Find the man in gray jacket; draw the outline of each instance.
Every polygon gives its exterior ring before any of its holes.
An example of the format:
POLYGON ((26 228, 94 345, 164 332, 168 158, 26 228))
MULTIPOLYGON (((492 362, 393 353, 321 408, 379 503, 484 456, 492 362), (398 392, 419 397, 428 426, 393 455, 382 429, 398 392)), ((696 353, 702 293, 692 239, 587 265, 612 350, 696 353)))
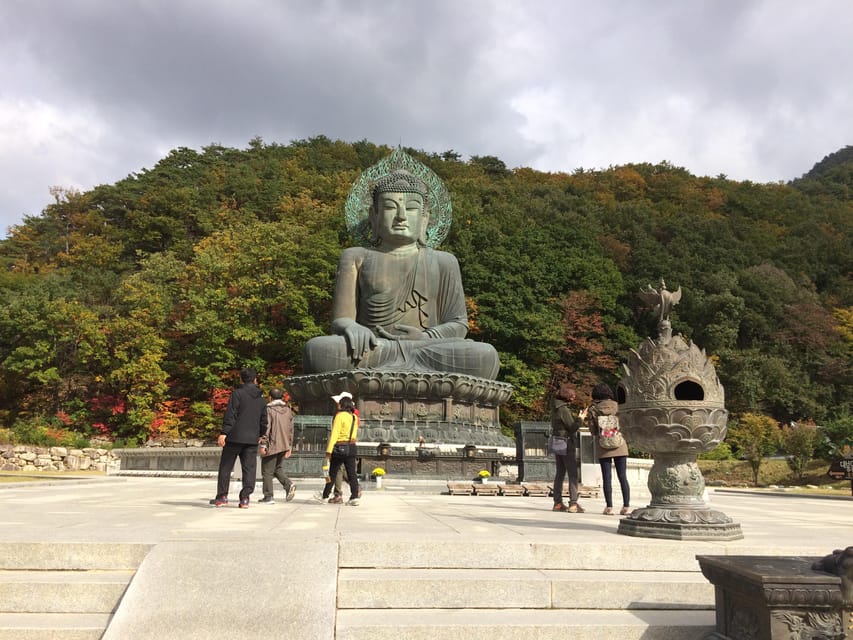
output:
POLYGON ((291 456, 293 437, 293 414, 290 408, 283 399, 283 391, 277 387, 270 391, 271 402, 267 406, 267 432, 261 439, 260 448, 263 496, 259 503, 274 504, 273 478, 277 478, 286 492, 286 501, 290 501, 294 498, 296 487, 292 480, 288 478, 283 469, 283 461, 291 456))

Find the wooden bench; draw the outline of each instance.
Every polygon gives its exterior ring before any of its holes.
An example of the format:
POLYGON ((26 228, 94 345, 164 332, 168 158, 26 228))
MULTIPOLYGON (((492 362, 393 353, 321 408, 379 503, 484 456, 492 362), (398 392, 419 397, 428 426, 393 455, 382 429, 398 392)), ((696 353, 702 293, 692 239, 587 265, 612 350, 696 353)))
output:
MULTIPOLYGON (((579 485, 578 492, 580 498, 595 498, 599 497, 601 490, 599 486, 593 486, 579 485)), ((569 493, 568 483, 564 483, 563 488, 562 495, 566 497, 569 493)), ((547 495, 553 495, 553 483, 547 483, 549 494, 547 495)))
POLYGON ((497 485, 499 488, 499 495, 508 496, 523 496, 525 491, 523 486, 518 483, 500 483, 497 485))
POLYGON ((471 495, 473 491, 473 484, 470 482, 457 482, 447 481, 447 488, 450 495, 471 495))
POLYGON ((473 486, 474 490, 474 494, 480 496, 494 496, 498 495, 499 489, 499 484, 491 482, 489 483, 474 483, 473 486))
POLYGON ((601 491, 600 487, 596 486, 591 486, 579 485, 579 497, 588 498, 595 498, 599 497, 601 491))
POLYGON ((521 483, 524 488, 524 495, 529 496, 549 496, 551 492, 551 488, 548 483, 523 482, 521 483))

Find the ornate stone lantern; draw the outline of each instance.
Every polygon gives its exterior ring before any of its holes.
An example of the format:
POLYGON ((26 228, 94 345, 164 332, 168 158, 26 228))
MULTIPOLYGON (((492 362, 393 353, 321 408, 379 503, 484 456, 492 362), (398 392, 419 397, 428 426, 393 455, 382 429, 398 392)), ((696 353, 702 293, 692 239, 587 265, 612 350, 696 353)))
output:
POLYGON ((652 501, 647 507, 634 510, 631 515, 620 520, 618 532, 625 535, 671 539, 712 540, 734 540, 743 538, 740 526, 723 513, 709 508, 703 500, 705 482, 697 463, 698 454, 715 449, 726 437, 728 413, 724 405, 724 391, 718 379, 712 362, 699 347, 677 335, 673 336, 669 316, 672 308, 681 298, 681 289, 670 293, 661 278, 659 291, 647 286, 640 292, 643 300, 654 305, 659 314, 658 339, 649 338, 630 354, 617 389, 620 425, 629 444, 634 448, 652 454, 655 460, 647 481, 652 501))

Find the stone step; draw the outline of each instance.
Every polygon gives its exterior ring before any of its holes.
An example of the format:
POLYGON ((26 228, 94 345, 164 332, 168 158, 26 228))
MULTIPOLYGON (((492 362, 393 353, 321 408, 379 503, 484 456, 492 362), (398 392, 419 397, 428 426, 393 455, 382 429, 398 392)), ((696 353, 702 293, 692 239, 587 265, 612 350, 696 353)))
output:
POLYGON ((19 613, 110 613, 114 611, 135 572, 127 570, 107 571, 94 570, 78 571, 54 571, 0 570, 0 612, 19 613))
POLYGON ((714 630, 715 616, 714 611, 673 611, 639 610, 635 611, 578 609, 570 612, 562 610, 514 609, 397 609, 393 610, 338 610, 335 640, 459 640, 516 640, 523 638, 542 640, 650 640, 695 640, 714 630))
POLYGON ((136 570, 153 545, 146 544, 100 543, 58 543, 0 542, 0 640, 25 640, 50 638, 54 640, 84 640, 101 638, 108 624, 136 570))
POLYGON ((453 609, 468 608, 517 609, 658 609, 714 609, 714 588, 700 573, 685 572, 500 569, 340 569, 338 576, 338 609, 453 609))
POLYGON ((622 542, 614 535, 614 541, 607 545, 577 542, 523 543, 468 540, 459 542, 431 541, 414 542, 380 538, 341 541, 339 564, 341 568, 470 568, 493 569, 541 569, 619 571, 657 571, 700 572, 696 555, 724 555, 728 552, 724 546, 712 543, 659 541, 652 543, 630 538, 631 542, 622 542))
POLYGON ((153 545, 130 543, 60 543, 0 542, 0 569, 13 570, 87 570, 92 569, 135 570, 150 550, 153 545))
POLYGON ((0 640, 44 640, 48 638, 52 640, 98 640, 102 635, 110 619, 110 614, 92 613, 0 613, 0 640))

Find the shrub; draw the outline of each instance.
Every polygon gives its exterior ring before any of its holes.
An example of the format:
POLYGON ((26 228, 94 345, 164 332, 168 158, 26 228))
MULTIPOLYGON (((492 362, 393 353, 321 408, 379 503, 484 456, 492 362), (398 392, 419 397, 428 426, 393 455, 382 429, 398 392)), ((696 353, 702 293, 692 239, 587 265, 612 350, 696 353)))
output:
POLYGON ((219 431, 218 425, 221 423, 221 416, 217 416, 212 403, 208 401, 194 402, 190 405, 190 410, 185 421, 185 425, 181 430, 181 435, 185 437, 206 438, 218 435, 219 431))
POLYGON ((719 461, 726 460, 732 460, 735 458, 728 443, 722 442, 715 448, 700 455, 698 459, 719 461))
POLYGON ((52 426, 49 422, 39 417, 32 417, 30 418, 20 418, 15 421, 11 428, 13 440, 15 444, 24 444, 38 446, 54 446, 58 443, 48 434, 48 428, 52 426))
POLYGON ((140 441, 138 437, 134 436, 130 436, 126 438, 116 438, 113 444, 113 448, 119 449, 124 448, 138 448, 140 445, 140 441))
POLYGON ((84 448, 90 445, 88 441, 83 435, 62 428, 60 422, 56 419, 46 419, 41 416, 17 419, 10 430, 12 443, 44 447, 63 446, 73 448, 84 448))
POLYGON ((792 421, 789 425, 785 425, 782 430, 780 439, 782 451, 787 455, 788 466, 798 480, 802 479, 809 463, 814 456, 815 451, 822 438, 819 428, 812 422, 797 423, 792 421))
POLYGON ((779 427, 775 420, 767 416, 757 414, 747 413, 739 417, 736 423, 729 430, 729 440, 737 449, 738 456, 749 462, 753 473, 753 483, 757 486, 760 467, 765 456, 771 455, 775 452, 779 442, 779 427))
POLYGON ((845 411, 844 413, 825 423, 822 429, 823 437, 822 441, 818 444, 817 451, 820 456, 826 459, 842 457, 853 448, 853 415, 845 411))

